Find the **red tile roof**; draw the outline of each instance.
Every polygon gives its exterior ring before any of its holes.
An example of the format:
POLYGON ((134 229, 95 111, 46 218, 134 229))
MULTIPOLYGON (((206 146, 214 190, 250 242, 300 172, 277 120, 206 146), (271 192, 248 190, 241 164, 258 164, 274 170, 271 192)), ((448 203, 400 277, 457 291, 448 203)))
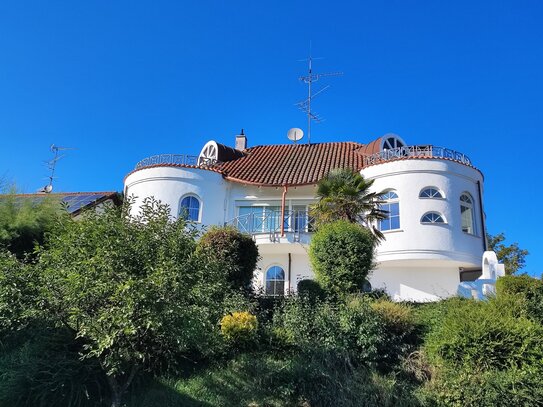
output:
POLYGON ((307 144, 268 145, 252 147, 244 150, 245 156, 220 164, 219 168, 226 179, 237 182, 264 186, 301 185, 315 184, 331 170, 337 168, 350 168, 357 171, 363 167, 363 155, 359 152, 363 145, 355 142, 333 142, 329 143, 307 144))

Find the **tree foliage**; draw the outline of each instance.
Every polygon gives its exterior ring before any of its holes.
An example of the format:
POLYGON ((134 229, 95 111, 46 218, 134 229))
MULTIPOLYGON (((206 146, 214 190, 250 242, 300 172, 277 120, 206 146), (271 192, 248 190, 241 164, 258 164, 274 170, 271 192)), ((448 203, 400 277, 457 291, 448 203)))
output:
POLYGON ((341 296, 348 293, 361 291, 368 275, 374 266, 373 260, 374 256, 375 239, 369 230, 356 223, 341 220, 321 226, 314 235, 311 241, 309 249, 309 257, 318 282, 325 290, 334 295, 341 296))
POLYGON ((311 213, 315 218, 318 226, 331 222, 339 220, 344 220, 353 223, 359 223, 372 230, 374 234, 380 238, 384 238, 382 234, 374 225, 376 221, 387 218, 387 213, 378 206, 383 202, 379 199, 383 192, 372 192, 370 191, 374 181, 365 179, 360 173, 347 169, 334 169, 322 179, 318 182, 316 195, 319 201, 311 208, 311 213))
POLYGON ((511 275, 516 273, 525 266, 525 257, 529 254, 528 250, 522 249, 519 247, 517 241, 507 246, 503 243, 506 239, 506 238, 503 232, 496 235, 487 234, 488 248, 495 252, 499 261, 505 265, 505 270, 506 274, 511 275))
POLYGON ((58 201, 51 197, 44 197, 38 201, 34 201, 30 198, 22 199, 18 199, 13 191, 0 197, 0 248, 5 248, 21 259, 33 252, 35 245, 43 245, 45 235, 53 226, 58 217, 62 215, 61 205, 58 201))
POLYGON ((81 220, 66 219, 51 237, 48 248, 41 252, 39 264, 41 279, 41 304, 50 319, 71 329, 76 337, 84 341, 83 357, 97 359, 107 376, 112 393, 112 406, 120 405, 121 396, 128 387, 138 371, 155 367, 191 353, 192 357, 212 352, 219 333, 217 326, 223 312, 221 305, 229 290, 219 264, 207 258, 205 253, 195 254, 195 235, 182 220, 171 221, 168 208, 153 200, 146 200, 138 217, 128 217, 128 208, 117 209, 111 208, 102 214, 89 213, 81 220))
POLYGON ((240 288, 247 289, 250 285, 259 256, 258 249, 250 235, 242 233, 233 227, 212 227, 199 239, 197 250, 201 253, 205 253, 214 258, 223 266, 227 275, 227 280, 231 283, 234 288, 240 288))

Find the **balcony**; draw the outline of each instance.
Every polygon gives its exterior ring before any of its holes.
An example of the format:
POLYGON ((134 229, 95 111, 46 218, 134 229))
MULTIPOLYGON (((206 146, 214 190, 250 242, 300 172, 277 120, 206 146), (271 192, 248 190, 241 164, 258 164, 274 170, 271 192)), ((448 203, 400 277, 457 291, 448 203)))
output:
POLYGON ((364 156, 363 163, 364 167, 387 162, 408 158, 432 158, 452 160, 468 166, 472 166, 471 160, 464 154, 447 148, 430 145, 424 145, 420 146, 405 146, 392 149, 388 149, 368 156, 364 156))
POLYGON ((148 167, 161 166, 159 165, 170 166, 193 166, 208 167, 219 163, 219 161, 211 159, 199 159, 198 156, 182 154, 160 154, 158 155, 150 156, 138 162, 135 167, 136 170, 148 167))
POLYGON ((285 210, 284 214, 283 227, 281 227, 281 211, 270 211, 249 213, 241 215, 227 222, 227 224, 236 228, 241 232, 250 234, 255 240, 260 241, 264 240, 274 243, 309 243, 310 237, 314 230, 315 220, 309 215, 308 211, 291 211, 285 210))

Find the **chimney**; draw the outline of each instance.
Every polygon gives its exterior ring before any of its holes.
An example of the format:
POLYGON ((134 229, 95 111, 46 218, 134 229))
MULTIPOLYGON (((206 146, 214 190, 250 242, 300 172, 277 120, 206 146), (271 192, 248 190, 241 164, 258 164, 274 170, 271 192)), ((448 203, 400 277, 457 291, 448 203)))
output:
POLYGON ((244 131, 242 128, 241 133, 242 134, 236 135, 235 144, 235 149, 241 151, 245 150, 247 147, 247 139, 245 135, 244 136, 244 131))

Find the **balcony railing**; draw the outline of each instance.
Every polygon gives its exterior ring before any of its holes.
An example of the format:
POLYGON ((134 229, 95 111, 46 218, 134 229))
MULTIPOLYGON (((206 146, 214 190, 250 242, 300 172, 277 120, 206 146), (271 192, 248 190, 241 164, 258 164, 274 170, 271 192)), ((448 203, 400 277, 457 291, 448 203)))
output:
POLYGON ((208 166, 213 165, 218 163, 218 161, 210 159, 206 159, 201 162, 198 161, 199 157, 197 156, 181 154, 161 154, 148 157, 142 160, 137 163, 135 169, 139 169, 152 166, 161 165, 180 165, 203 166, 208 166))
POLYGON ((469 157, 464 154, 447 148, 430 145, 426 145, 422 146, 407 146, 386 150, 370 155, 364 157, 364 166, 366 166, 407 158, 414 158, 421 157, 445 159, 451 160, 470 166, 472 165, 469 157))
POLYGON ((314 232, 315 221, 307 211, 284 211, 283 230, 281 229, 281 211, 269 211, 262 213, 258 212, 241 215, 227 222, 227 224, 233 226, 243 233, 248 233, 254 237, 258 235, 269 235, 270 241, 277 241, 281 236, 281 231, 292 236, 294 241, 300 241, 301 235, 314 232))

